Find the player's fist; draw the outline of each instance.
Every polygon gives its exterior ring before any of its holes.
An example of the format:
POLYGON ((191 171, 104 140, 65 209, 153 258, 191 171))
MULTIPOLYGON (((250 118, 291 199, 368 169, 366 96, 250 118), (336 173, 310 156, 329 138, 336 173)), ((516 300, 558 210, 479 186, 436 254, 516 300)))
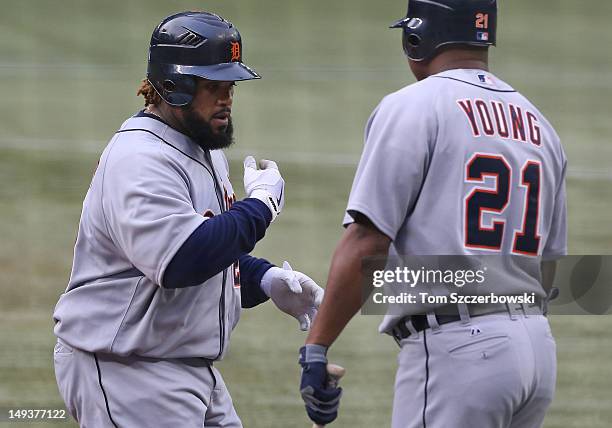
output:
POLYGON ((260 170, 253 156, 247 156, 244 161, 244 187, 247 198, 255 198, 260 200, 266 204, 272 213, 272 222, 281 211, 284 205, 284 187, 285 183, 279 171, 276 162, 269 160, 261 160, 259 163, 260 170))
POLYGON ((342 394, 342 389, 331 383, 327 372, 327 358, 326 356, 327 348, 320 345, 308 344, 300 349, 300 353, 299 362, 302 367, 302 371, 300 385, 300 392, 305 405, 306 412, 311 420, 317 424, 322 425, 330 424, 337 418, 340 401, 342 394))
POLYGON ((308 276, 298 271, 293 270, 287 261, 285 261, 282 269, 278 267, 272 267, 264 274, 261 280, 261 288, 272 300, 277 307, 282 311, 295 318, 300 323, 300 329, 304 331, 309 330, 311 324, 323 299, 324 290, 320 287, 308 276))

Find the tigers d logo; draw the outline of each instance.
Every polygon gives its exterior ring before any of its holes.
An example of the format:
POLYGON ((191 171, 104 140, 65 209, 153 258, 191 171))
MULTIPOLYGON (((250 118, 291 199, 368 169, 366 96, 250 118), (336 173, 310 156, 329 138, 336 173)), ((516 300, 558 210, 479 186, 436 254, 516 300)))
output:
POLYGON ((241 55, 240 50, 240 46, 239 42, 231 42, 231 60, 229 61, 239 61, 241 55))

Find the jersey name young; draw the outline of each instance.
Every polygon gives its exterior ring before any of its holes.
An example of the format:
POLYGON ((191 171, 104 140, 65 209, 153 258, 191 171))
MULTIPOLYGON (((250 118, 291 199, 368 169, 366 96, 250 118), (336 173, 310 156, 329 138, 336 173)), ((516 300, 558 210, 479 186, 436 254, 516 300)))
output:
POLYGON ((516 141, 524 143, 528 142, 535 146, 540 146, 542 142, 541 130, 539 121, 535 113, 518 105, 493 100, 473 99, 466 98, 457 100, 457 104, 463 112, 471 128, 474 137, 487 136, 516 141))

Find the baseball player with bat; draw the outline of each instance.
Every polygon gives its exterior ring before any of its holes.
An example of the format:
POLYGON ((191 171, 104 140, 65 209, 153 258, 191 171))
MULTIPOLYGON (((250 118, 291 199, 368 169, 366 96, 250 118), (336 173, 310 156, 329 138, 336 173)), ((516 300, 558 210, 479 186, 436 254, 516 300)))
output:
POLYGON ((227 353, 231 332, 239 320, 241 309, 256 306, 271 298, 280 309, 297 319, 302 330, 308 330, 324 292, 311 278, 292 269, 286 261, 282 269, 249 254, 284 207, 284 181, 275 162, 246 157, 244 164, 245 199, 237 202, 229 180, 228 165, 222 149, 233 143, 232 104, 235 81, 258 79, 257 73, 242 63, 242 41, 238 31, 229 21, 209 12, 183 12, 165 18, 154 30, 150 42, 147 78, 138 92, 144 96, 146 108, 124 122, 105 148, 83 204, 70 281, 54 310, 55 332, 58 339, 53 358, 59 390, 71 415, 84 427, 242 427, 222 377, 213 364, 227 353))
POLYGON ((489 286, 500 295, 534 294, 536 305, 452 304, 427 308, 417 305, 403 305, 403 314, 386 315, 379 330, 392 336, 400 346, 392 419, 393 428, 540 428, 554 395, 556 375, 556 347, 544 310, 550 294, 547 290, 554 271, 554 260, 566 253, 565 153, 552 126, 530 101, 489 71, 488 48, 496 43, 497 0, 408 0, 408 14, 391 27, 402 29, 404 51, 417 82, 385 97, 373 112, 365 128, 365 146, 353 183, 344 220, 346 228, 333 256, 324 300, 299 358, 302 369, 300 389, 309 418, 319 424, 328 424, 337 418, 341 389, 328 384, 327 351, 362 304, 362 259, 373 255, 389 260, 404 255, 497 255, 514 258, 501 266, 503 280, 489 286))

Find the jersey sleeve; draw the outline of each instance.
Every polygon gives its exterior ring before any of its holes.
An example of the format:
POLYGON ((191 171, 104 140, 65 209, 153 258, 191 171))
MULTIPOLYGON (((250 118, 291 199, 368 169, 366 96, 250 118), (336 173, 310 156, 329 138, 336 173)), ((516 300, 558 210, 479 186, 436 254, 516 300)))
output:
POLYGON ((180 168, 159 150, 132 152, 125 153, 125 149, 116 148, 118 153, 110 153, 104 167, 102 205, 109 235, 131 263, 154 283, 161 284, 165 269, 177 251, 188 237, 205 221, 205 217, 196 212, 190 197, 187 177, 180 168))
POLYGON ((428 116, 427 107, 420 106, 407 97, 400 97, 396 95, 385 98, 372 114, 365 128, 365 145, 353 183, 344 220, 345 226, 353 221, 356 212, 363 214, 383 233, 394 240, 406 217, 414 206, 421 188, 429 162, 429 144, 433 130, 431 124, 433 120, 432 116, 428 116))
POLYGON ((241 297, 241 304, 242 308, 252 308, 270 299, 261 288, 261 282, 262 278, 267 271, 274 266, 268 261, 264 259, 251 256, 247 254, 240 257, 239 261, 240 265, 241 297))
POLYGON ((560 183, 556 192, 553 211, 553 216, 549 233, 543 250, 542 257, 543 260, 554 260, 567 254, 567 230, 566 195, 565 177, 566 177, 567 162, 565 160, 562 172, 560 183))

